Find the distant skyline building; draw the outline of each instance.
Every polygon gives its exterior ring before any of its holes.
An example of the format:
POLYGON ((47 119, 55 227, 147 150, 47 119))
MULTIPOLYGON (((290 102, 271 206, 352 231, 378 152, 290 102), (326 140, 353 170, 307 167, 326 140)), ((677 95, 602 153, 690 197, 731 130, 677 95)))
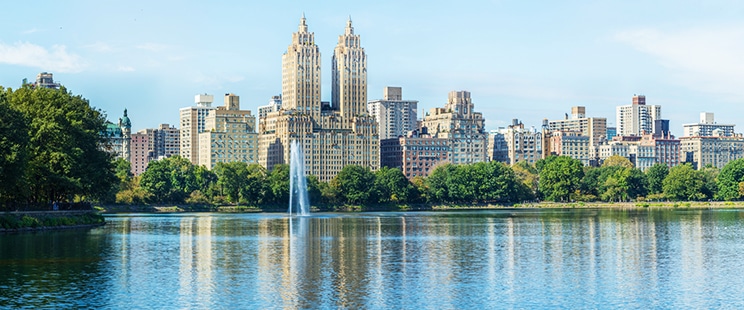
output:
POLYGON ((707 137, 713 136, 714 130, 718 129, 722 131, 722 136, 734 136, 734 124, 716 124, 714 117, 714 113, 708 112, 702 112, 700 115, 700 122, 691 124, 683 124, 684 137, 700 136, 707 137))
POLYGON ((142 174, 146 169, 152 157, 152 152, 150 148, 150 136, 143 130, 131 135, 131 151, 130 170, 132 174, 136 176, 142 174))
POLYGON ((259 163, 271 171, 276 164, 289 164, 290 143, 295 140, 301 143, 305 154, 306 173, 317 176, 320 181, 330 181, 344 166, 354 164, 377 170, 380 164, 379 139, 377 121, 366 112, 367 96, 367 61, 366 54, 360 43, 360 36, 354 33, 351 20, 348 20, 343 34, 339 36, 332 60, 332 101, 325 105, 321 100, 321 55, 314 39, 314 33, 309 32, 304 15, 297 30, 292 36, 292 42, 282 57, 282 104, 278 111, 268 113, 259 123, 259 163))
POLYGON ((240 110, 239 96, 229 93, 224 96, 224 105, 209 111, 205 121, 205 130, 199 134, 199 165, 204 166, 208 169, 212 169, 217 163, 237 162, 258 163, 258 136, 256 132, 256 120, 249 110, 240 110))
POLYGON ((272 112, 276 112, 280 110, 282 105, 282 103, 281 94, 276 96, 272 96, 267 105, 261 106, 258 107, 258 118, 261 119, 267 117, 268 114, 272 112))
MULTIPOLYGON (((53 77, 53 73, 46 72, 42 72, 37 74, 36 78, 35 83, 30 84, 32 88, 40 88, 59 89, 61 86, 61 84, 54 81, 53 77)), ((23 85, 28 85, 27 79, 23 78, 23 85)))
MULTIPOLYGON (((608 158, 612 156, 621 156, 627 158, 634 166, 634 167, 644 171, 653 166, 656 162, 656 156, 655 152, 656 146, 653 144, 643 144, 641 136, 617 136, 606 144, 601 145, 599 149, 600 159, 600 164, 608 158)), ((651 134, 646 135, 651 136, 651 134)))
POLYGON ((650 134, 655 132, 655 120, 661 119, 661 106, 657 105, 646 105, 646 97, 643 95, 634 95, 632 99, 632 104, 619 106, 616 107, 616 123, 618 136, 640 136, 643 134, 650 134))
POLYGON ((104 134, 106 139, 106 144, 103 148, 117 158, 121 158, 131 162, 131 121, 127 114, 127 109, 124 109, 123 116, 119 119, 117 124, 106 122, 106 126, 104 134))
POLYGON ((507 164, 512 165, 522 161, 526 161, 531 164, 546 157, 545 148, 548 148, 548 142, 549 138, 545 136, 545 131, 533 128, 525 128, 524 124, 517 119, 513 119, 511 125, 506 128, 499 131, 503 136, 504 142, 506 143, 507 157, 508 159, 507 164))
POLYGON ((474 105, 471 99, 470 92, 466 91, 451 91, 448 96, 448 101, 444 108, 433 108, 424 118, 421 126, 427 128, 432 137, 446 139, 450 140, 450 148, 452 151, 451 161, 455 164, 467 164, 480 162, 484 162, 488 160, 487 142, 487 134, 482 113, 478 112, 474 112, 474 105))
POLYGON ((405 136, 410 132, 417 129, 417 107, 418 101, 414 100, 402 100, 402 88, 388 86, 383 89, 383 99, 375 100, 370 101, 367 105, 367 112, 377 120, 380 139, 396 138, 400 136, 405 136))
MULTIPOLYGON (((607 141, 607 119, 603 117, 586 117, 586 108, 583 106, 575 106, 571 108, 571 117, 569 118, 567 113, 565 118, 561 120, 553 120, 548 122, 548 128, 551 133, 557 131, 578 133, 582 136, 590 137, 587 157, 592 160, 596 160, 598 156, 598 148, 603 142, 607 141)), ((559 135, 554 139, 565 140, 561 137, 567 137, 564 139, 574 139, 569 135, 559 135)), ((580 156, 583 161, 583 154, 580 156)))
POLYGON ((590 165, 592 159, 590 155, 591 143, 591 137, 583 134, 578 131, 562 131, 558 130, 550 132, 549 141, 551 155, 562 156, 566 156, 580 161, 585 166, 590 165))
POLYGON ((420 177, 426 177, 433 171, 435 167, 441 164, 450 162, 451 152, 448 139, 444 139, 434 138, 424 130, 421 134, 418 130, 415 130, 409 135, 380 140, 380 153, 381 166, 393 168, 399 168, 407 178, 420 177))
POLYGON ((213 95, 205 94, 199 94, 195 96, 195 102, 196 106, 186 107, 180 109, 180 146, 179 148, 180 156, 189 160, 193 164, 198 164, 199 160, 198 156, 199 152, 199 133, 204 132, 206 125, 206 118, 209 112, 215 108, 211 106, 214 99, 213 95))
POLYGON ((721 169, 729 162, 744 157, 744 137, 740 134, 732 136, 723 136, 723 130, 715 130, 713 136, 702 136, 680 137, 680 162, 692 164, 695 169, 700 169, 708 165, 721 169))

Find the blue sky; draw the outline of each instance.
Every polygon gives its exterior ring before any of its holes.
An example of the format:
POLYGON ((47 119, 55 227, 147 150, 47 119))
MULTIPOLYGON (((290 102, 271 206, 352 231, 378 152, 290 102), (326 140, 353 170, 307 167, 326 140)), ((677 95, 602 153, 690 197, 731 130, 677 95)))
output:
POLYGON ((24 77, 33 80, 38 72, 49 71, 73 93, 83 95, 115 121, 127 107, 135 131, 163 123, 178 124, 178 108, 192 105, 197 93, 213 93, 220 106, 223 93, 235 93, 241 97, 241 108, 253 110, 281 92, 281 58, 303 13, 322 53, 323 100, 330 100, 330 68, 332 51, 350 15, 368 56, 368 99, 381 99, 383 86, 403 86, 403 98, 419 100, 419 112, 443 105, 450 90, 470 90, 477 111, 483 112, 488 130, 508 124, 515 117, 529 126, 539 126, 542 118, 561 119, 574 105, 585 105, 589 116, 605 117, 614 125, 616 105, 630 104, 633 94, 646 94, 648 104, 662 105, 662 116, 671 120, 672 132, 681 137, 681 124, 697 122, 700 111, 715 112, 717 122, 744 125, 744 2, 732 0, 687 1, 566 1, 221 1, 217 4, 204 1, 54 1, 34 3, 15 1, 3 4, 3 17, 0 21, 0 86, 17 88, 24 77))

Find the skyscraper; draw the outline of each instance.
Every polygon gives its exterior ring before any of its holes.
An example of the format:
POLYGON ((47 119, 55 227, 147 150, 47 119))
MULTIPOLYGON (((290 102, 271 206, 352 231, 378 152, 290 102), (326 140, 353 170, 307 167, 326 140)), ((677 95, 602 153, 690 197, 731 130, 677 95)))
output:
POLYGON ((267 113, 266 117, 261 117, 259 125, 259 163, 271 171, 274 165, 289 163, 290 150, 289 146, 291 141, 295 140, 301 143, 305 154, 306 173, 315 175, 322 181, 329 181, 346 165, 353 164, 366 166, 376 170, 379 166, 379 153, 377 123, 366 111, 367 78, 366 71, 366 54, 360 44, 360 37, 354 33, 350 19, 347 23, 344 34, 339 37, 339 42, 335 50, 333 61, 332 105, 321 104, 321 57, 319 49, 314 40, 314 33, 308 31, 305 17, 303 15, 297 32, 293 34, 292 41, 282 58, 282 105, 278 111, 267 113))
POLYGON ((655 105, 646 105, 646 97, 642 95, 634 95, 631 105, 618 106, 616 109, 616 117, 617 135, 622 136, 640 136, 643 134, 649 134, 654 133, 655 120, 661 119, 661 106, 655 105))
POLYGON ((181 156, 189 160, 194 164, 199 164, 199 138, 198 134, 204 131, 206 127, 206 118, 210 110, 216 109, 211 106, 213 99, 213 95, 203 94, 195 95, 195 100, 196 106, 186 107, 180 109, 180 147, 179 151, 181 156))
POLYGON ((371 116, 375 117, 378 123, 380 139, 385 139, 396 138, 400 136, 406 136, 409 132, 417 129, 417 113, 416 115, 418 101, 412 100, 402 100, 402 87, 384 87, 383 99, 370 101, 367 105, 367 109, 371 116))
POLYGON ((450 147, 452 154, 451 162, 455 164, 466 164, 480 162, 484 162, 488 160, 487 144, 487 134, 484 128, 484 120, 481 112, 474 112, 474 106, 468 91, 451 91, 448 96, 448 101, 444 108, 437 108, 431 109, 428 115, 424 118, 422 126, 428 128, 428 131, 433 137, 447 139, 450 141, 450 147))

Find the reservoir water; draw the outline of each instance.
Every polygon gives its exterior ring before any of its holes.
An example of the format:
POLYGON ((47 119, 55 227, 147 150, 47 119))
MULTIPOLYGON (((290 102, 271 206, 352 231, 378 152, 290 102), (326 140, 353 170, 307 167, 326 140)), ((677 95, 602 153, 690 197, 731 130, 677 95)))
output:
POLYGON ((370 309, 609 308, 744 308, 744 210, 633 210, 592 209, 542 210, 442 212, 314 214, 310 216, 289 218, 284 214, 135 214, 108 216, 104 228, 8 234, 0 234, 0 308, 79 308, 144 309, 148 308, 207 309, 337 308, 370 309))

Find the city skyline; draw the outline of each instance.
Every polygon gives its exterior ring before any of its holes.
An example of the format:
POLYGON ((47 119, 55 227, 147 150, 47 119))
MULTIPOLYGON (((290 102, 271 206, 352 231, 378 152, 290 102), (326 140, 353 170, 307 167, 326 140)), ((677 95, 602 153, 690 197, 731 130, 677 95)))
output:
MULTIPOLYGON (((193 104, 193 95, 233 93, 241 96, 242 105, 255 113, 281 90, 281 52, 287 47, 286 37, 296 29, 298 18, 304 13, 322 55, 321 66, 329 67, 337 37, 351 17, 369 55, 368 101, 382 98, 385 86, 399 86, 405 90, 407 99, 419 101, 417 118, 423 118, 422 112, 445 104, 450 90, 469 90, 490 131, 509 124, 516 117, 529 126, 540 126, 542 118, 559 119, 573 106, 585 106, 589 117, 606 117, 613 127, 615 106, 630 104, 633 94, 646 95, 649 104, 663 106, 662 118, 671 120, 672 134, 682 136, 682 124, 696 122, 700 112, 714 112, 718 123, 741 123, 737 116, 744 112, 744 64, 737 55, 744 53, 744 4, 728 1, 709 1, 704 3, 660 1, 654 3, 617 1, 600 4, 584 1, 535 5, 507 2, 475 3, 386 2, 370 4, 334 3, 312 4, 288 2, 271 3, 185 4, 136 2, 123 4, 80 1, 69 3, 50 3, 34 9, 19 3, 6 4, 11 13, 0 24, 0 85, 17 89, 24 77, 32 81, 38 72, 47 71, 70 90, 90 100, 92 105, 105 111, 112 122, 127 108, 135 130, 158 127, 160 123, 178 124, 178 109, 193 104)), ((331 70, 322 72, 321 100, 331 101, 331 70)))

